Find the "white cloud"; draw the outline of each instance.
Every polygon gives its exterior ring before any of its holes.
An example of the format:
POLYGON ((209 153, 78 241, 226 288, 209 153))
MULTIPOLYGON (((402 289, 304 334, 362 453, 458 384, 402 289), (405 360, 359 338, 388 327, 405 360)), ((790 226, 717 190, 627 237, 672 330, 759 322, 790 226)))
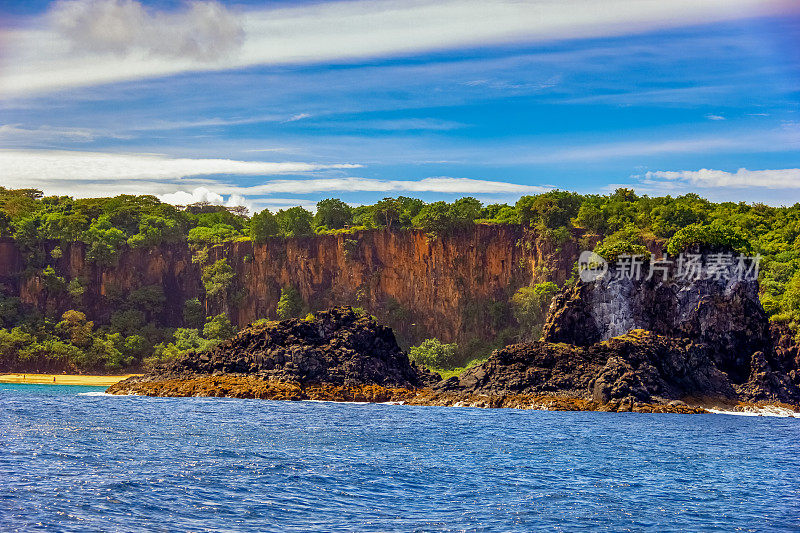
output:
POLYGON ((13 186, 45 180, 95 181, 100 180, 132 180, 177 179, 194 176, 205 176, 222 174, 243 175, 270 175, 308 172, 326 169, 342 169, 357 168, 361 165, 347 164, 318 164, 298 162, 276 162, 242 161, 227 159, 198 159, 169 157, 165 155, 48 150, 0 150, 0 166, 3 170, 3 179, 13 186))
POLYGON ((666 182, 690 185, 699 188, 716 188, 720 187, 741 188, 796 189, 800 189, 800 168, 765 170, 756 170, 752 171, 745 168, 741 168, 735 172, 731 172, 709 169, 702 169, 695 171, 655 171, 647 172, 644 176, 644 183, 653 185, 666 182))
POLYGON ((298 113, 300 114, 295 114, 290 117, 285 121, 287 122, 292 122, 302 120, 310 117, 312 116, 308 113, 298 113))
POLYGON ((187 205, 202 202, 206 202, 215 205, 223 205, 227 207, 244 206, 253 212, 253 203, 246 200, 243 196, 234 194, 229 195, 227 199, 205 187, 197 187, 192 192, 180 191, 158 195, 156 196, 163 202, 175 205, 187 205))
POLYGON ((708 114, 707 113, 706 118, 713 121, 723 121, 727 119, 724 116, 715 114, 708 114))
POLYGON ((149 11, 137 0, 63 0, 56 3, 52 9, 50 15, 54 28, 75 50, 122 56, 138 53, 156 57, 183 58, 199 61, 212 61, 228 55, 241 47, 244 37, 244 31, 238 18, 217 2, 196 0, 188 4, 183 12, 171 13, 149 11))
POLYGON ((328 178, 285 180, 271 180, 260 185, 245 187, 231 187, 226 189, 244 195, 301 194, 309 194, 338 191, 345 192, 381 192, 385 193, 402 192, 429 192, 459 194, 534 194, 547 191, 549 187, 526 185, 505 182, 447 177, 431 177, 418 180, 387 180, 352 177, 344 178, 328 178))
POLYGON ((96 133, 90 129, 80 128, 62 128, 47 126, 32 128, 25 127, 20 124, 4 124, 0 126, 0 140, 7 142, 67 141, 78 142, 88 142, 93 141, 96 137, 96 133))
POLYGON ((623 35, 660 29, 787 12, 798 7, 783 0, 607 0, 600 2, 585 0, 540 0, 525 2, 510 0, 379 0, 342 1, 246 11, 240 18, 245 37, 240 49, 229 57, 219 52, 232 49, 226 43, 236 41, 235 23, 220 36, 208 13, 223 8, 211 3, 198 4, 182 15, 144 13, 130 0, 79 1, 72 4, 65 21, 57 23, 58 30, 37 20, 25 30, 5 31, 7 67, 0 82, 4 94, 17 95, 196 71, 233 69, 251 66, 343 61, 361 58, 399 55, 469 46, 623 35), (100 6, 109 12, 110 25, 99 25, 85 16, 100 6), (143 29, 141 20, 149 20, 161 27, 155 39, 143 37, 150 30, 143 29), (75 53, 74 44, 88 38, 82 53, 75 53), (204 42, 195 43, 190 37, 199 30, 204 42), (100 50, 126 54, 121 57, 96 52, 100 50))

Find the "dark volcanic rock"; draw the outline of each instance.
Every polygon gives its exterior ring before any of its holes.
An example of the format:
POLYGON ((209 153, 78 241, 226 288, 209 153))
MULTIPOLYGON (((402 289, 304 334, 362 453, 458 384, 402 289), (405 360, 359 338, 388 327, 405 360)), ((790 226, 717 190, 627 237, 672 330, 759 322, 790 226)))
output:
POLYGON ((437 390, 493 395, 516 394, 556 394, 588 398, 600 404, 622 399, 640 402, 666 403, 672 400, 688 400, 701 403, 715 402, 762 401, 796 403, 800 400, 800 391, 784 370, 775 368, 760 351, 752 355, 749 379, 741 384, 734 383, 727 374, 718 368, 714 359, 715 351, 706 344, 683 338, 669 337, 642 330, 635 331, 587 346, 579 346, 562 343, 537 342, 513 345, 495 351, 485 363, 467 370, 461 376, 434 385, 437 390))
POLYGON ((141 379, 165 378, 196 374, 234 374, 257 375, 269 380, 279 382, 348 385, 373 384, 392 387, 417 388, 439 377, 416 367, 400 349, 390 328, 378 324, 371 317, 358 315, 348 306, 318 312, 313 320, 293 319, 246 327, 231 339, 220 344, 209 352, 189 355, 167 364, 141 379))
POLYGON ((800 383, 798 350, 786 331, 772 331, 758 299, 757 280, 715 279, 662 281, 616 277, 613 267, 605 278, 566 289, 554 299, 541 341, 510 346, 494 352, 486 362, 436 386, 438 390, 494 395, 511 394, 566 394, 604 403, 619 401, 664 403, 673 400, 690 400, 696 402, 800 402, 800 383))
POLYGON ((736 392, 725 374, 717 369, 710 357, 706 346, 683 339, 674 339, 639 329, 624 335, 586 347, 559 343, 538 342, 514 345, 495 351, 487 362, 460 375, 458 384, 447 382, 440 384, 437 388, 463 389, 471 393, 494 394, 506 393, 521 394, 547 394, 558 393, 576 396, 590 396, 592 400, 603 403, 618 399, 632 398, 640 402, 682 399, 692 396, 706 396, 735 400, 736 392))
POLYGON ((717 366, 736 383, 748 381, 752 354, 758 351, 769 352, 772 345, 768 320, 758 298, 758 284, 757 280, 719 279, 681 280, 662 281, 654 277, 650 280, 616 279, 613 269, 605 277, 590 283, 580 282, 554 299, 549 318, 543 329, 543 340, 586 346, 621 335, 635 329, 644 329, 664 336, 688 338, 706 344, 717 366))

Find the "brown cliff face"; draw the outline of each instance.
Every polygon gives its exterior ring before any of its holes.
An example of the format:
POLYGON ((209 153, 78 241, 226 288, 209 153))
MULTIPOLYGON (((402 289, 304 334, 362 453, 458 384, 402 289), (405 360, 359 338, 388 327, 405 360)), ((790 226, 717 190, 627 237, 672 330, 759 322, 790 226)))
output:
MULTIPOLYGON (((349 235, 270 239, 267 243, 234 242, 212 248, 208 261, 226 258, 236 273, 235 284, 226 300, 207 304, 209 313, 227 312, 234 323, 241 326, 260 318, 274 318, 282 286, 295 286, 310 309, 317 310, 339 305, 361 306, 394 329, 402 344, 416 343, 432 336, 446 342, 463 342, 473 339, 491 341, 513 322, 507 302, 519 287, 550 280, 561 284, 569 275, 579 252, 576 238, 559 248, 538 238, 531 229, 508 225, 498 226, 478 225, 471 229, 433 238, 418 230, 368 230, 349 235)), ((49 295, 40 278, 23 276, 17 250, 8 242, 0 251, 0 280, 15 288, 22 301, 41 310, 79 308, 98 323, 105 323, 130 291, 149 285, 161 286, 167 299, 161 312, 153 317, 164 326, 181 326, 183 304, 188 298, 203 297, 200 266, 191 262, 192 252, 187 245, 170 245, 148 250, 127 250, 121 253, 116 267, 101 268, 85 260, 85 246, 78 244, 68 247, 54 265, 58 274, 66 279, 83 278, 88 286, 79 303, 49 295)))

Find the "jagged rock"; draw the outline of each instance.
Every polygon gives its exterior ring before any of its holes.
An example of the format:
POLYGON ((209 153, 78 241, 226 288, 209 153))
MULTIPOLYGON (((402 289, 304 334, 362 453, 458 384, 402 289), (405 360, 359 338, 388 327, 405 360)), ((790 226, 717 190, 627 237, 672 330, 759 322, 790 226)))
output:
POLYGON ((613 410, 627 410, 630 402, 668 403, 672 401, 775 402, 797 403, 800 399, 799 379, 800 357, 796 345, 785 330, 772 329, 758 299, 757 280, 729 278, 692 280, 635 279, 618 276, 612 266, 606 277, 592 282, 580 282, 555 297, 540 342, 510 346, 494 352, 487 362, 462 374, 457 383, 451 380, 438 384, 437 391, 463 390, 475 394, 538 394, 555 392, 588 398, 613 410))
POLYGON ((586 346, 624 334, 635 329, 644 329, 664 336, 688 338, 707 345, 717 366, 736 383, 744 383, 749 377, 751 355, 758 351, 769 352, 772 344, 769 322, 758 298, 758 282, 754 279, 731 279, 671 280, 618 278, 613 267, 605 277, 593 282, 579 282, 554 298, 549 317, 543 328, 542 340, 586 346))
POLYGON ((209 352, 200 354, 193 353, 171 362, 134 381, 145 381, 157 379, 171 379, 193 375, 259 375, 270 381, 301 384, 376 385, 391 387, 418 388, 439 377, 417 367, 398 346, 391 329, 378 324, 373 318, 356 314, 350 307, 339 307, 317 313, 313 320, 293 319, 247 327, 231 339, 220 344, 209 352))
POLYGON ((489 394, 533 394, 556 393, 590 397, 594 401, 602 403, 629 398, 639 402, 678 400, 693 396, 735 399, 737 394, 726 375, 717 369, 706 345, 682 339, 676 339, 641 330, 635 330, 627 334, 594 344, 589 347, 542 342, 514 345, 495 351, 486 363, 468 370, 460 376, 457 385, 449 380, 436 386, 440 390, 463 390, 470 393, 489 394))

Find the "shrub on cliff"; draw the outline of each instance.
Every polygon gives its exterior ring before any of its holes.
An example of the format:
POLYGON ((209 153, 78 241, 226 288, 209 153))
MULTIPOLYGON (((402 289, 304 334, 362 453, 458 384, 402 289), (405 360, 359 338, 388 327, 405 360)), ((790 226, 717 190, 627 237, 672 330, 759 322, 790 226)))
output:
POLYGON ((688 250, 701 249, 728 250, 739 253, 746 254, 751 252, 752 247, 747 238, 740 232, 730 226, 693 224, 677 231, 667 244, 667 252, 671 255, 677 255, 688 250))
POLYGON ((250 220, 249 234, 253 242, 258 243, 265 243, 269 237, 277 236, 279 230, 278 223, 274 215, 267 209, 265 209, 260 212, 255 214, 250 220))
POLYGON ((416 363, 427 368, 446 369, 455 367, 456 359, 457 344, 446 344, 442 343, 436 338, 424 340, 420 345, 409 348, 409 358, 416 363))
POLYGON ((440 201, 425 205, 413 220, 413 225, 420 228, 428 233, 437 234, 468 227, 474 224, 475 220, 481 216, 482 205, 477 199, 470 197, 464 197, 450 204, 440 201))
POLYGON ((228 263, 226 259, 220 259, 211 265, 207 266, 202 269, 202 282, 208 297, 213 298, 223 295, 230 287, 235 277, 235 273, 232 268, 228 263))
POLYGON ((534 285, 520 288, 511 299, 515 317, 520 327, 521 333, 520 337, 524 341, 537 340, 541 335, 541 331, 552 299, 558 291, 558 286, 552 282, 545 282, 534 285))
POLYGON ((241 235, 236 228, 228 224, 218 223, 210 227, 204 226, 199 226, 192 229, 188 232, 187 241, 191 244, 197 246, 218 244, 235 239, 241 235))
POLYGON ((281 295, 277 307, 276 312, 279 319, 283 320, 300 316, 303 310, 304 304, 300 294, 293 286, 287 286, 281 289, 281 295))
POLYGON ((650 258, 650 251, 644 246, 644 240, 641 234, 641 230, 632 225, 628 225, 602 240, 595 248, 594 252, 602 257, 611 264, 616 263, 621 255, 639 256, 642 258, 650 258))
POLYGON ((352 223, 352 210, 349 205, 338 199, 332 198, 322 200, 317 203, 317 211, 313 219, 313 224, 315 228, 324 227, 327 229, 341 229, 352 223))

